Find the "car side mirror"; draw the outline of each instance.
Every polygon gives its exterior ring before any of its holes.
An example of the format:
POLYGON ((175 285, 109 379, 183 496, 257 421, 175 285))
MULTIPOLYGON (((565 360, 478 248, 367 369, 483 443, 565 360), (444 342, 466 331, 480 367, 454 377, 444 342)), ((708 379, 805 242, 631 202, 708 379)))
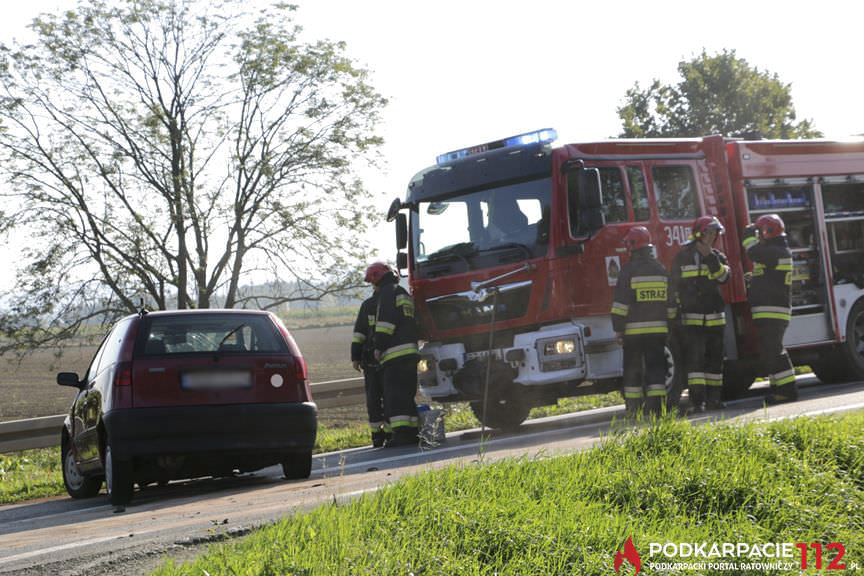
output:
POLYGON ((56 380, 58 385, 64 386, 68 386, 77 388, 81 389, 81 382, 79 377, 77 373, 71 372, 61 372, 57 374, 56 380))

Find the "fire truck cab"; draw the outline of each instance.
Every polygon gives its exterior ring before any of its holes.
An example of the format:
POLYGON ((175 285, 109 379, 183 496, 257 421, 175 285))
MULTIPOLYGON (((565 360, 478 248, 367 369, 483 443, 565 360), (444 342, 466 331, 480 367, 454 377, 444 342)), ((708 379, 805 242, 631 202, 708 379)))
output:
MULTIPOLYGON (((484 422, 491 427, 513 427, 524 421, 531 407, 555 402, 560 397, 615 391, 620 386, 622 350, 614 334, 609 313, 618 272, 628 256, 621 240, 634 224, 649 228, 659 260, 667 266, 690 236, 691 225, 700 215, 716 215, 727 229, 717 245, 729 258, 733 276, 723 289, 727 310, 725 391, 728 397, 742 393, 759 374, 745 285, 746 258, 740 247, 740 232, 757 214, 775 212, 783 215, 795 257, 793 280, 794 315, 786 340, 794 355, 811 361, 820 378, 864 377, 864 145, 820 142, 736 142, 717 136, 689 139, 608 141, 551 147, 556 131, 546 129, 440 155, 436 164, 413 176, 404 200, 395 199, 387 218, 396 220, 399 267, 407 270, 424 341, 418 368, 421 392, 440 402, 469 401, 479 418, 482 398, 488 397, 484 422)), ((686 378, 679 366, 679 346, 674 336, 667 347, 667 398, 676 404, 686 378)))

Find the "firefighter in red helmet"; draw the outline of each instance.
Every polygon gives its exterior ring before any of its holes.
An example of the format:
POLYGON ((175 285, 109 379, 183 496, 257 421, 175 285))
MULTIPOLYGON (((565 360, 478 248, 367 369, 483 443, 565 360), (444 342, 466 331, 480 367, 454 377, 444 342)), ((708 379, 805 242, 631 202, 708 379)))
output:
POLYGON ((634 417, 642 408, 646 413, 660 414, 665 404, 665 388, 666 366, 664 348, 668 332, 667 319, 669 312, 667 270, 654 258, 650 234, 645 227, 637 226, 630 229, 622 240, 630 254, 630 260, 623 265, 617 279, 611 312, 614 330, 623 343, 623 392, 627 413, 634 417))
POLYGON ((363 372, 367 412, 373 447, 381 447, 391 433, 390 426, 384 415, 384 398, 379 363, 375 360, 372 346, 378 303, 378 282, 383 275, 393 273, 385 263, 375 262, 367 268, 364 280, 372 284, 373 292, 371 296, 362 302, 354 327, 350 352, 353 369, 363 372))
POLYGON ((377 287, 378 296, 372 345, 375 360, 380 364, 380 375, 383 392, 384 417, 389 425, 392 437, 385 442, 385 446, 397 446, 418 443, 418 423, 417 408, 414 400, 417 390, 417 365, 419 354, 417 339, 418 331, 414 315, 414 305, 410 294, 398 284, 398 274, 384 264, 374 263, 367 271, 366 279, 377 287))
POLYGON ((688 385, 691 408, 695 413, 722 408, 723 362, 724 352, 725 303, 720 291, 720 286, 729 280, 730 270, 726 256, 713 246, 717 239, 726 230, 715 216, 702 216, 693 223, 692 239, 682 247, 674 259, 670 275, 673 301, 680 309, 680 321, 683 331, 681 340, 688 385))
POLYGON ((771 391, 765 401, 770 404, 797 400, 798 394, 793 365, 783 345, 783 337, 791 319, 791 280, 793 273, 793 259, 788 244, 783 220, 776 213, 759 216, 756 222, 745 229, 742 243, 753 266, 748 296, 753 320, 757 331, 760 354, 760 364, 768 373, 771 391))

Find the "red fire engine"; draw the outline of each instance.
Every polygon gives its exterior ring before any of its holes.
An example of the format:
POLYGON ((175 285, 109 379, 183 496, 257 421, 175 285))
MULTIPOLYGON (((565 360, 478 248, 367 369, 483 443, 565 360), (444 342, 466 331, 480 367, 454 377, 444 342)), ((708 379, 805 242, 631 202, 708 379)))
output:
MULTIPOLYGON (((399 267, 407 269, 425 344, 418 369, 421 392, 440 402, 470 401, 477 415, 486 396, 485 425, 508 428, 522 423, 531 407, 555 402, 559 398, 618 389, 623 354, 613 332, 609 312, 618 271, 627 257, 621 241, 631 225, 643 225, 650 229, 659 259, 668 267, 699 215, 716 215, 727 229, 717 244, 728 256, 733 273, 723 292, 727 303, 725 395, 733 398, 747 389, 759 373, 744 276, 751 267, 739 244, 743 228, 763 213, 782 215, 794 257, 792 292, 793 317, 784 341, 796 362, 809 364, 823 381, 864 377, 864 142, 796 141, 729 141, 719 136, 691 139, 617 140, 552 147, 556 131, 547 129, 444 154, 410 181, 405 200, 395 199, 387 218, 396 220, 399 267)), ((675 370, 679 347, 672 337, 668 347, 668 397, 676 402, 684 380, 683 370, 675 370)))

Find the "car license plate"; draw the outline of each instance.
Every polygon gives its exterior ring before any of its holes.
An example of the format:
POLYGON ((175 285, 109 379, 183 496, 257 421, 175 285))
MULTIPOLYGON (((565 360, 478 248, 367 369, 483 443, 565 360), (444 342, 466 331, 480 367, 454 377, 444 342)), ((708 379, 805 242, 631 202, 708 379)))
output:
POLYGON ((203 371, 201 372, 193 372, 183 373, 181 377, 181 387, 185 390, 220 390, 250 388, 252 383, 250 372, 246 371, 203 371))

